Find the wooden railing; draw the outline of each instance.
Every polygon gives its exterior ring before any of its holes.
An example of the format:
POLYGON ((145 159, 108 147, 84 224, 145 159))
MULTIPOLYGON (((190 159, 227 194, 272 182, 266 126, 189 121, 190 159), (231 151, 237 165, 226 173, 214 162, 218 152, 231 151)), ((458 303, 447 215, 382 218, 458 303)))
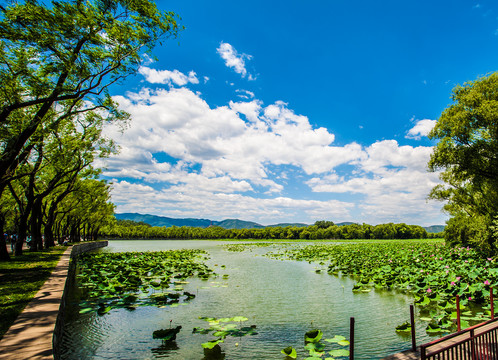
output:
POLYGON ((421 360, 498 360, 498 318, 485 322, 447 336, 426 344, 420 345, 421 360))

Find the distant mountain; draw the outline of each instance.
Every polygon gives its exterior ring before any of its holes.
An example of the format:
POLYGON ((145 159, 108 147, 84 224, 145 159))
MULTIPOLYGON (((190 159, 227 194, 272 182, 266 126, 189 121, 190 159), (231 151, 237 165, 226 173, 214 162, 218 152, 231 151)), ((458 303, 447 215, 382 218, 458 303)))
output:
POLYGON ((342 222, 340 223, 336 223, 335 225, 339 226, 343 226, 355 224, 354 222, 342 222))
POLYGON ((143 222, 148 224, 152 226, 167 227, 178 226, 201 227, 205 228, 211 225, 213 223, 207 219, 195 219, 191 218, 179 219, 153 215, 133 213, 123 213, 121 214, 115 214, 116 219, 121 220, 131 220, 137 222, 143 222))
POLYGON ((425 230, 429 233, 439 233, 444 231, 445 227, 444 225, 431 225, 433 226, 424 227, 425 230))
MULTIPOLYGON (((254 222, 245 221, 237 219, 228 219, 221 221, 214 221, 207 219, 185 218, 182 219, 151 215, 134 213, 123 213, 121 214, 115 214, 116 219, 121 220, 131 220, 137 222, 143 222, 152 226, 167 227, 177 226, 198 227, 206 228, 210 226, 219 226, 226 229, 259 229, 267 227, 285 227, 289 226, 296 227, 305 227, 310 225, 302 223, 280 223, 278 224, 265 226, 254 222)), ((438 233, 444 231, 445 225, 432 225, 434 226, 424 227, 428 233, 438 233)), ((350 225, 354 222, 343 222, 335 224, 338 226, 350 225)))
MULTIPOLYGON (((177 226, 199 227, 206 228, 210 226, 219 226, 226 229, 242 229, 265 228, 265 226, 254 222, 245 221, 237 219, 228 219, 221 221, 214 221, 206 219, 202 219, 186 218, 182 219, 151 215, 134 213, 123 213, 119 214, 115 214, 116 219, 121 220, 129 220, 137 222, 143 222, 152 226, 168 227, 177 226)), ((309 225, 299 223, 295 224, 291 223, 271 225, 267 227, 284 227, 289 226, 304 227, 309 225)))
POLYGON ((258 228, 262 228, 266 227, 262 225, 254 222, 250 222, 236 219, 228 219, 218 222, 213 220, 213 225, 223 227, 221 228, 230 229, 249 229, 258 228))
POLYGON ((296 227, 305 227, 309 226, 308 224, 300 223, 280 223, 278 224, 265 226, 268 227, 289 227, 287 226, 296 227))

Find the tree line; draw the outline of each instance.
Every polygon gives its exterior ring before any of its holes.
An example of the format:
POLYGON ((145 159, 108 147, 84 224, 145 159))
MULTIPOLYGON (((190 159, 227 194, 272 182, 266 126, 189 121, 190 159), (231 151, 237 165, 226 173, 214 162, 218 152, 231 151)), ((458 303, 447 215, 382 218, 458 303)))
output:
POLYGON ((443 233, 429 233, 422 227, 417 225, 397 224, 392 223, 375 225, 362 224, 336 225, 330 221, 318 221, 313 225, 305 227, 288 226, 284 227, 268 227, 259 229, 227 229, 217 226, 211 226, 206 228, 196 227, 177 226, 165 227, 152 226, 143 222, 136 222, 129 220, 118 220, 100 228, 100 235, 107 238, 120 239, 269 239, 290 239, 315 240, 338 239, 415 239, 438 238, 442 237, 443 233))
MULTIPOLYGON (((96 237, 99 227, 112 220, 114 207, 110 201, 110 185, 99 179, 100 169, 94 165, 97 159, 107 157, 116 151, 113 141, 103 135, 103 127, 110 122, 126 122, 130 115, 119 109, 111 96, 109 88, 131 74, 136 73, 144 55, 149 54, 157 42, 171 36, 175 37, 180 29, 175 13, 159 11, 152 0, 125 0, 53 1, 49 4, 31 0, 3 2, 0 9, 0 235, 12 235, 15 240, 15 256, 20 255, 27 237, 31 236, 31 250, 53 246, 56 241, 66 236, 73 240, 96 237)), ((9 260, 5 236, 0 236, 0 260, 9 260)))

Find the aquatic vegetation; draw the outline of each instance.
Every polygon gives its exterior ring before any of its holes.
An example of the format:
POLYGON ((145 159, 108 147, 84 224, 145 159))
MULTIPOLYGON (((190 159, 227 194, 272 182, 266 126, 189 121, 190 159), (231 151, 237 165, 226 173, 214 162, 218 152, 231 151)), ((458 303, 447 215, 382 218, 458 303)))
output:
POLYGON ((156 339, 161 339, 166 342, 176 340, 176 336, 180 331, 182 327, 183 326, 178 326, 174 328, 164 329, 157 330, 153 332, 153 338, 156 339))
MULTIPOLYGON (((462 309, 473 308, 488 301, 490 286, 498 286, 498 267, 493 258, 486 258, 476 250, 468 247, 460 247, 452 248, 439 241, 404 241, 364 242, 348 244, 320 244, 291 248, 283 251, 266 254, 271 257, 316 262, 329 261, 327 272, 332 275, 347 275, 357 280, 352 292, 370 292, 372 288, 394 290, 412 294, 424 320, 429 322, 427 329, 428 333, 450 331, 455 328, 455 319, 453 315, 456 311, 455 296, 460 295, 462 309)), ((486 320, 487 306, 482 313, 466 312, 467 316, 461 316, 465 324, 486 320)))
POLYGON ((280 242, 279 243, 271 242, 254 242, 252 243, 229 244, 224 244, 222 248, 226 251, 233 252, 253 251, 254 248, 268 247, 271 248, 283 248, 289 245, 288 243, 284 243, 280 242))
MULTIPOLYGON (((337 335, 332 338, 322 340, 329 344, 337 344, 340 348, 330 349, 332 348, 326 349, 327 345, 320 342, 323 336, 323 332, 319 329, 315 329, 305 333, 304 337, 305 343, 304 349, 308 351, 309 355, 306 359, 321 359, 328 354, 332 357, 325 357, 324 360, 333 360, 337 358, 346 357, 350 356, 349 350, 341 347, 349 346, 349 341, 345 337, 337 335)), ((289 346, 281 350, 282 354, 286 355, 286 359, 297 359, 298 356, 297 351, 294 347, 289 346)))
POLYGON ((206 258, 206 252, 202 250, 188 250, 185 249, 155 252, 133 252, 85 254, 77 258, 77 284, 80 290, 80 313, 86 313, 96 311, 99 315, 103 315, 114 308, 121 307, 132 311, 138 306, 158 306, 158 307, 183 305, 195 298, 194 294, 183 290, 183 285, 188 283, 187 278, 197 276, 204 280, 216 274, 203 262, 206 258))
POLYGON ((241 324, 249 319, 242 316, 235 316, 230 318, 222 318, 200 317, 200 319, 208 322, 209 326, 208 328, 201 328, 195 327, 191 333, 206 334, 212 333, 210 334, 217 338, 201 344, 205 350, 211 350, 217 347, 216 350, 218 352, 219 344, 224 342, 227 336, 237 337, 241 337, 249 335, 257 335, 256 329, 256 325, 242 327, 241 324))

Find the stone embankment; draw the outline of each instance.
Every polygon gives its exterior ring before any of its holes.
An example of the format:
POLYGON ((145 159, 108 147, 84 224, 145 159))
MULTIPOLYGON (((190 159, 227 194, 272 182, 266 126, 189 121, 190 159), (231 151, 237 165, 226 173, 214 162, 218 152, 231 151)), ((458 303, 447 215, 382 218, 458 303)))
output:
POLYGON ((0 360, 43 359, 57 359, 59 355, 57 351, 62 332, 65 307, 65 290, 74 279, 70 259, 83 253, 107 246, 108 241, 99 241, 79 244, 70 247, 66 250, 49 278, 9 329, 0 342, 0 360))

